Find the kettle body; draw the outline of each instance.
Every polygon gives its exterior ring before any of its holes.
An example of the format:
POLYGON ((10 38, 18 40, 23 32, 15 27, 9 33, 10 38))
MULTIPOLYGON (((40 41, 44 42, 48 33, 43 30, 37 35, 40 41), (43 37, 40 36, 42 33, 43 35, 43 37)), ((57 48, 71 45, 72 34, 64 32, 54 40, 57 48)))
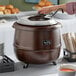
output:
POLYGON ((55 23, 53 24, 49 24, 43 25, 43 24, 38 26, 38 25, 35 24, 34 26, 30 24, 31 25, 27 24, 22 24, 21 22, 21 24, 17 22, 16 21, 13 25, 13 26, 15 29, 14 44, 14 48, 16 55, 19 60, 28 64, 42 64, 55 61, 59 57, 61 48, 61 35, 60 30, 61 24, 58 22, 57 21, 55 25, 55 23))

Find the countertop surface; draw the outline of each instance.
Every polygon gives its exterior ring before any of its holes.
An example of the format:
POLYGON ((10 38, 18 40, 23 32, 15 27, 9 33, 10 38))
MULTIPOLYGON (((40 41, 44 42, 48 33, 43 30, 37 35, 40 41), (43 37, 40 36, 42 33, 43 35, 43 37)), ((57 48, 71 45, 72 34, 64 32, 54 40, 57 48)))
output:
MULTIPOLYGON (((51 63, 38 65, 34 64, 29 64, 28 68, 23 68, 24 63, 20 62, 16 62, 15 65, 15 71, 11 72, 4 73, 0 73, 0 76, 44 76, 42 75, 46 76, 49 75, 47 76, 51 75, 56 74, 58 73, 58 69, 60 65, 65 64, 76 64, 76 62, 72 63, 67 62, 67 61, 62 58, 60 58, 59 60, 58 58, 57 65, 54 65, 51 63)), ((26 67, 26 64, 25 65, 26 67)))

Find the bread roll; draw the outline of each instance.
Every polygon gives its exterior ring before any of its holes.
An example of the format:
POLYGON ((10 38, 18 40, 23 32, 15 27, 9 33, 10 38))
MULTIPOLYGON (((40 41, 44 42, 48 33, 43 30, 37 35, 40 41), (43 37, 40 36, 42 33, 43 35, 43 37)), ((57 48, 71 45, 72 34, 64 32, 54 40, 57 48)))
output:
POLYGON ((11 14, 11 10, 9 9, 5 9, 4 12, 4 14, 11 14))
POLYGON ((40 1, 38 5, 42 7, 46 6, 45 5, 45 2, 44 1, 40 1))
POLYGON ((18 8, 14 8, 17 14, 18 13, 20 12, 18 8))
POLYGON ((19 9, 17 8, 12 8, 11 10, 11 14, 14 14, 19 13, 19 9))
POLYGON ((3 11, 0 11, 0 15, 3 15, 4 14, 3 11))
POLYGON ((6 5, 0 5, 0 14, 15 14, 20 12, 18 8, 16 8, 12 5, 11 4, 9 5, 4 6, 6 5))
POLYGON ((6 9, 11 9, 15 7, 12 5, 6 5, 6 9))
POLYGON ((36 5, 35 4, 34 9, 40 10, 42 7, 38 5, 36 5))
POLYGON ((53 5, 52 2, 48 1, 45 3, 45 6, 49 6, 53 5))
POLYGON ((51 2, 47 0, 41 0, 39 3, 34 6, 34 8, 38 10, 44 7, 49 6, 53 6, 52 2, 51 2))
POLYGON ((0 6, 0 11, 1 11, 5 10, 5 6, 1 5, 0 6))

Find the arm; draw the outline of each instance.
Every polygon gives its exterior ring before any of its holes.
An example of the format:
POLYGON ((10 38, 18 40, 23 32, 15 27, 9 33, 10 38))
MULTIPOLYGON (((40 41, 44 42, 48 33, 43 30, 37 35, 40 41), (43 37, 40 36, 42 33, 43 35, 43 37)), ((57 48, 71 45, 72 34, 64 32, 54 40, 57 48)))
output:
POLYGON ((63 5, 56 5, 52 6, 44 7, 43 8, 39 10, 39 13, 43 14, 47 14, 53 11, 55 11, 60 8, 62 8, 65 12, 66 10, 66 4, 61 4, 63 5))
POLYGON ((68 3, 59 5, 52 6, 43 8, 40 10, 38 11, 42 14, 47 14, 53 11, 55 11, 60 8, 61 8, 66 12, 69 14, 75 14, 76 12, 76 2, 72 2, 68 3))
MULTIPOLYGON (((62 4, 60 5, 56 5, 52 7, 52 10, 55 11, 60 8, 62 8, 65 12, 66 10, 66 4, 62 4)), ((51 9, 51 8, 50 7, 50 9, 51 9)))

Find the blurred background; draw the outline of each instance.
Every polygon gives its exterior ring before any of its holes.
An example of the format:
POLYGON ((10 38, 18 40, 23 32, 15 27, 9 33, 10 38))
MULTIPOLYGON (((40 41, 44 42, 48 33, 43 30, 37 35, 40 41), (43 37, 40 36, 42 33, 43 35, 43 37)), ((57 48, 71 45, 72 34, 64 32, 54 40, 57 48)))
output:
MULTIPOLYGON (((33 10, 32 7, 34 5, 40 1, 41 0, 0 0, 0 5, 4 5, 11 4, 18 8, 22 11, 28 11, 33 10)), ((73 1, 76 1, 76 0, 48 0, 54 3, 52 4, 62 4, 73 1)))

